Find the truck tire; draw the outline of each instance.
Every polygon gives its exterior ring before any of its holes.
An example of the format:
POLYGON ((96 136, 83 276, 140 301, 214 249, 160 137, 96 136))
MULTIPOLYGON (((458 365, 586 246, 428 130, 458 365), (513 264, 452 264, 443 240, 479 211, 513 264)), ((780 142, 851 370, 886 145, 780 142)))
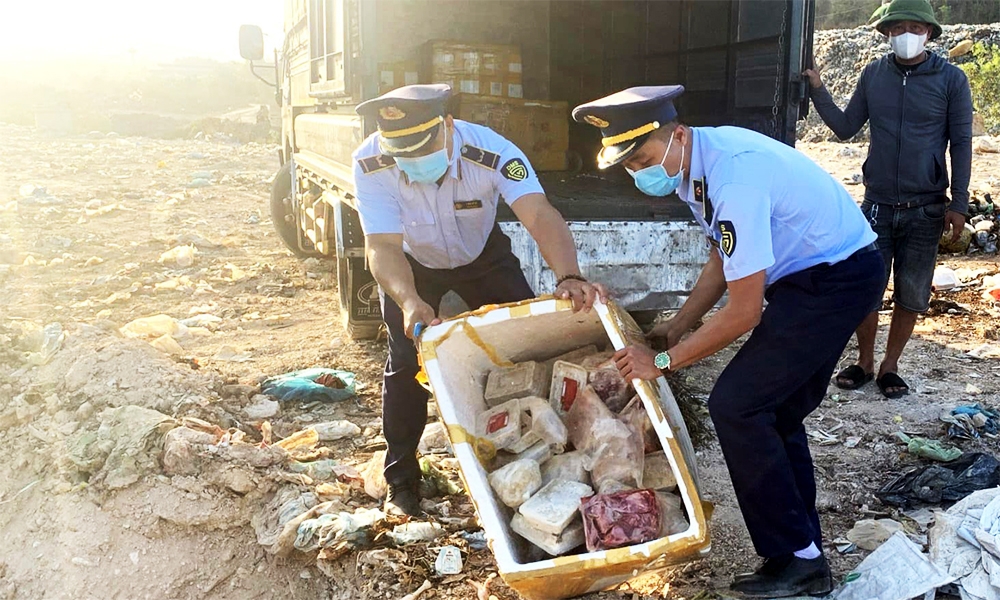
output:
POLYGON ((291 161, 282 165, 275 176, 272 188, 270 202, 270 212, 274 229, 285 246, 299 258, 322 257, 321 253, 315 250, 310 240, 304 237, 302 242, 303 248, 299 247, 298 237, 299 239, 298 227, 292 207, 291 194, 292 194, 291 161))

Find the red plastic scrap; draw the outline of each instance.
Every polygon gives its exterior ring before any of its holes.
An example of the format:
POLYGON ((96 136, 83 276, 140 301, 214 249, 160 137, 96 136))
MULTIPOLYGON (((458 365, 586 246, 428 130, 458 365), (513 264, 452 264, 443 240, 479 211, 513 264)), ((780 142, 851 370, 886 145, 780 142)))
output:
POLYGON ((619 492, 612 494, 592 496, 582 501, 581 509, 587 549, 592 552, 643 543, 655 539, 659 536, 660 522, 660 511, 654 490, 643 489, 619 492))

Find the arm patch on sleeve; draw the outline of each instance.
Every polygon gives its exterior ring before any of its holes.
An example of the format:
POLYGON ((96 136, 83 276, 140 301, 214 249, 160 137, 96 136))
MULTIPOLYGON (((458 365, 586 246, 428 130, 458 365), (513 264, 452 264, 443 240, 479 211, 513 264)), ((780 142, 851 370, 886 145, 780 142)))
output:
POLYGON ((500 155, 490 151, 469 145, 464 145, 461 150, 462 158, 469 161, 491 170, 496 170, 500 160, 500 155))
POLYGON ((719 220, 718 225, 719 231, 721 235, 720 246, 723 252, 727 257, 731 257, 736 249, 737 241, 736 231, 732 222, 727 220, 719 220))
POLYGON ((504 164, 501 170, 501 174, 506 178, 513 181, 524 181, 529 175, 528 169, 524 162, 519 158, 513 158, 504 164))
POLYGON ((396 166, 395 159, 380 154, 378 155, 361 159, 358 159, 358 163, 362 170, 367 175, 396 166))

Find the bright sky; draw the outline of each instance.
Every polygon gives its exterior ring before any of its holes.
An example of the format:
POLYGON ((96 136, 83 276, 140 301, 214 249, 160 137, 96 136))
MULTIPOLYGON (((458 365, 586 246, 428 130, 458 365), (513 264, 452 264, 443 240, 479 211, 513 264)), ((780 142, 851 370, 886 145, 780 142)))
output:
POLYGON ((160 61, 188 57, 198 57, 239 61, 238 32, 240 24, 257 24, 265 31, 266 58, 271 56, 270 49, 281 42, 284 0, 64 0, 0 0, 0 60, 49 59, 64 57, 116 59, 129 60, 129 49, 134 49, 136 60, 160 61))

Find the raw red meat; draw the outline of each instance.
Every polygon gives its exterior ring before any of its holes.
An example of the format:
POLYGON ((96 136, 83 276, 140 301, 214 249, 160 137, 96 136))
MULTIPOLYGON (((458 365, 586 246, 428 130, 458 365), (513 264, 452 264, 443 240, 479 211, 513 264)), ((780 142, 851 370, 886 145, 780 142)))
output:
POLYGON ((643 489, 620 492, 606 495, 597 495, 583 500, 581 506, 587 549, 592 552, 643 543, 658 538, 660 528, 660 510, 654 490, 643 489))

